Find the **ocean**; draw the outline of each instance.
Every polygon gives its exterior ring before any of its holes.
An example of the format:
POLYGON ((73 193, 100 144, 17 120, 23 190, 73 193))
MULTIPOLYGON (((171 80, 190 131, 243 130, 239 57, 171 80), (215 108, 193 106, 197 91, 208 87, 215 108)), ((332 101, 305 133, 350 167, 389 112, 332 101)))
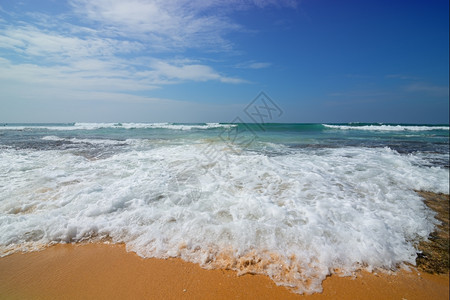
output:
POLYGON ((449 194, 449 125, 355 123, 343 124, 284 124, 207 123, 189 124, 167 123, 70 123, 65 124, 0 124, 0 255, 4 256, 15 252, 39 250, 56 243, 104 242, 125 244, 128 249, 143 257, 179 257, 207 268, 227 268, 237 270, 240 274, 251 273, 266 274, 278 284, 292 287, 299 293, 321 291, 321 282, 330 274, 352 275, 357 270, 396 270, 416 262, 418 241, 426 240, 439 221, 415 191, 419 190, 449 194))

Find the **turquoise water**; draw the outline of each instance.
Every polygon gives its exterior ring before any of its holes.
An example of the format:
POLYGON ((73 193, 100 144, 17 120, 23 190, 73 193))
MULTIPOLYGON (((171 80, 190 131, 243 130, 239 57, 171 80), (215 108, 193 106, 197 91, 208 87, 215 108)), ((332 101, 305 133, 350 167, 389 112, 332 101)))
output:
POLYGON ((338 124, 229 124, 207 123, 186 124, 176 123, 67 123, 64 124, 0 124, 0 146, 20 148, 51 149, 77 148, 81 147, 80 143, 75 143, 69 139, 84 139, 88 145, 88 139, 99 139, 121 141, 131 139, 167 141, 169 143, 184 143, 209 142, 224 143, 242 150, 263 150, 270 143, 284 145, 292 149, 354 147, 370 148, 387 147, 400 153, 408 153, 422 155, 429 154, 429 163, 449 168, 449 125, 399 124, 360 123, 338 124), (47 136, 54 136, 62 140, 43 139, 47 136))

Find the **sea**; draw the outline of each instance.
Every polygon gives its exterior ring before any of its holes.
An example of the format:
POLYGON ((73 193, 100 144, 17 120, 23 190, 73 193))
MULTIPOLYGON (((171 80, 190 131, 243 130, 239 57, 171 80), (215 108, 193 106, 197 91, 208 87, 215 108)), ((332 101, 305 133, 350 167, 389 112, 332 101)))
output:
POLYGON ((236 270, 240 274, 265 274, 278 284, 290 287, 299 293, 321 292, 323 280, 331 274, 354 275, 358 270, 379 271, 393 271, 415 265, 419 242, 425 240, 439 223, 416 190, 449 194, 449 125, 354 123, 338 124, 182 123, 69 123, 65 124, 0 124, 0 256, 18 252, 39 250, 57 243, 124 243, 127 249, 141 256, 162 258, 177 257, 200 265, 205 268, 224 268, 236 270))

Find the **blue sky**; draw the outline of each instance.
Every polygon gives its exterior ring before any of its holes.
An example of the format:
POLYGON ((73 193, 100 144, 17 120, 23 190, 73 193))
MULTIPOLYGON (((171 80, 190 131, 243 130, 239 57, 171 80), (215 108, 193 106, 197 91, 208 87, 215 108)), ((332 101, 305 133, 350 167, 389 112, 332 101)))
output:
POLYGON ((1 0, 0 8, 0 122, 226 122, 245 115, 243 111, 260 91, 265 91, 284 112, 275 122, 387 122, 410 123, 449 123, 449 1, 407 1, 235 0, 226 1, 210 0, 40 0, 1 0))

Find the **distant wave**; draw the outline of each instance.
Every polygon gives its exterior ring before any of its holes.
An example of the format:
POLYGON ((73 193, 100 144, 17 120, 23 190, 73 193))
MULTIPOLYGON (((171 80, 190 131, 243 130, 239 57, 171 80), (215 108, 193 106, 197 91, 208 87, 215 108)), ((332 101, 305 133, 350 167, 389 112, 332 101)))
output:
POLYGON ((232 128, 237 126, 237 124, 206 123, 194 124, 187 124, 165 123, 75 123, 72 125, 61 125, 57 124, 53 125, 38 124, 28 125, 12 125, 4 126, 0 127, 0 130, 20 130, 37 129, 60 130, 93 130, 106 128, 127 129, 142 129, 148 128, 161 129, 184 130, 201 129, 224 128, 232 128))
POLYGON ((383 131, 421 131, 442 130, 449 130, 449 126, 431 126, 409 125, 337 125, 321 124, 328 128, 336 129, 349 130, 360 130, 383 131))
POLYGON ((132 141, 134 141, 130 139, 126 140, 122 140, 100 139, 96 139, 88 138, 90 139, 69 138, 63 138, 55 136, 45 136, 40 139, 47 141, 60 142, 66 142, 76 144, 93 144, 114 145, 119 145, 128 144, 132 141))
POLYGON ((237 126, 236 124, 207 123, 195 124, 187 124, 165 123, 75 123, 75 127, 78 129, 91 130, 93 129, 110 128, 139 129, 144 128, 164 129, 183 130, 200 129, 223 128, 229 128, 237 126))

